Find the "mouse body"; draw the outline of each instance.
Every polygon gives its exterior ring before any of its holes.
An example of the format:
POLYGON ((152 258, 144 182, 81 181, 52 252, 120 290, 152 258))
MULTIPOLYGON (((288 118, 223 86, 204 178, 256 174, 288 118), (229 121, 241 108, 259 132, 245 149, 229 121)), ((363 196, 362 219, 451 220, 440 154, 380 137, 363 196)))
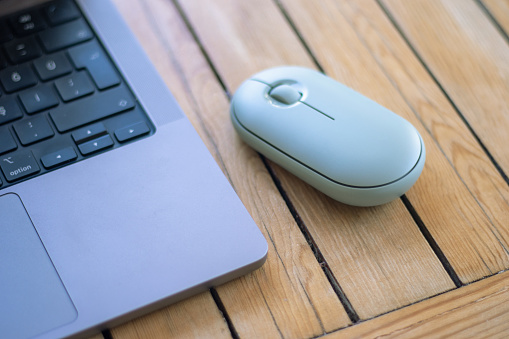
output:
POLYGON ((415 183, 423 169, 425 158, 425 146, 419 133, 408 121, 350 88, 317 71, 297 66, 282 66, 259 72, 241 84, 232 99, 230 111, 233 125, 243 140, 259 152, 335 200, 354 206, 373 206, 389 202, 401 196, 415 183))

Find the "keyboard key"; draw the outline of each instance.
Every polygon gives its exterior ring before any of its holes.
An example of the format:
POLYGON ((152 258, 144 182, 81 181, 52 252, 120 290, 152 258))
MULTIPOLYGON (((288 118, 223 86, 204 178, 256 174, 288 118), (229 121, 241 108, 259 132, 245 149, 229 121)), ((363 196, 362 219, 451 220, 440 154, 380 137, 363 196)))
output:
POLYGON ((0 20, 0 43, 3 43, 13 39, 13 35, 7 24, 7 22, 2 20, 1 22, 0 20))
POLYGON ((56 1, 52 3, 44 9, 44 12, 49 21, 51 25, 55 25, 59 24, 76 19, 80 16, 80 12, 76 7, 73 2, 69 1, 61 0, 63 1, 56 1))
POLYGON ((11 133, 7 127, 4 127, 0 128, 0 154, 2 154, 16 149, 17 145, 11 133))
POLYGON ((72 71, 72 67, 69 61, 63 52, 51 55, 45 56, 34 61, 33 63, 36 70, 39 76, 43 80, 47 80, 55 78, 69 73, 72 71))
POLYGON ((67 147, 58 151, 45 155, 41 157, 41 162, 45 168, 49 169, 74 160, 77 158, 77 154, 72 147, 67 147))
POLYGON ((55 134, 54 133, 45 116, 39 115, 27 120, 22 120, 12 125, 17 135, 21 142, 21 144, 25 146, 51 137, 55 134))
POLYGON ((116 85, 120 83, 120 79, 108 58, 96 41, 92 41, 69 49, 68 53, 72 61, 78 69, 82 69, 86 68, 99 89, 104 89, 116 85))
POLYGON ((4 44, 5 50, 11 62, 15 64, 31 60, 38 57, 42 55, 42 52, 37 42, 33 36, 25 38, 14 40, 4 44))
POLYGON ((50 111, 50 115, 59 132, 65 132, 92 122, 121 112, 135 107, 135 100, 125 86, 120 86, 85 98, 62 105, 50 111))
POLYGON ((114 145, 113 141, 109 135, 106 135, 99 138, 78 145, 78 147, 80 151, 83 155, 87 155, 110 147, 114 145))
POLYGON ((64 101, 70 101, 92 93, 94 92, 95 88, 93 84, 86 73, 87 72, 79 72, 63 78, 61 78, 55 81, 55 85, 60 95, 64 101))
POLYGON ((30 114, 58 105, 59 101, 57 96, 54 91, 50 85, 44 84, 31 89, 25 91, 19 94, 19 97, 27 113, 30 114))
POLYGON ((46 51, 51 52, 83 42, 93 38, 93 34, 83 19, 80 19, 51 28, 50 28, 40 33, 39 37, 46 51))
POLYGON ((145 134, 147 134, 150 130, 146 123, 144 122, 139 122, 132 125, 123 128, 117 129, 114 133, 116 137, 119 142, 124 142, 145 134))
POLYGON ((98 123, 91 125, 84 128, 76 131, 72 133, 72 137, 76 144, 79 144, 85 142, 103 135, 107 133, 107 131, 105 127, 102 123, 98 123))
POLYGON ((16 101, 15 97, 4 97, 0 99, 0 125, 17 119, 23 116, 22 112, 16 101))
POLYGON ((28 64, 24 64, 11 68, 5 69, 0 72, 0 80, 6 92, 10 93, 18 90, 33 86, 37 83, 37 79, 34 72, 33 72, 28 64))
POLYGON ((8 182, 13 182, 39 172, 40 170, 36 160, 33 155, 31 151, 25 151, 12 154, 8 154, 0 157, 0 166, 8 182))
POLYGON ((0 69, 3 69, 7 67, 8 65, 8 64, 5 58, 2 54, 0 50, 0 69))
POLYGON ((118 69, 82 15, 79 6, 72 0, 47 0, 33 10, 26 10, 20 14, 9 15, 0 20, 0 81, 0 188, 37 176, 98 153, 108 151, 120 145, 118 140, 123 143, 151 133, 151 128, 133 93, 123 81, 118 69))
POLYGON ((13 27, 16 34, 20 36, 24 35, 28 35, 41 30, 47 27, 41 15, 36 11, 29 11, 17 15, 10 18, 11 19, 11 23, 13 27))

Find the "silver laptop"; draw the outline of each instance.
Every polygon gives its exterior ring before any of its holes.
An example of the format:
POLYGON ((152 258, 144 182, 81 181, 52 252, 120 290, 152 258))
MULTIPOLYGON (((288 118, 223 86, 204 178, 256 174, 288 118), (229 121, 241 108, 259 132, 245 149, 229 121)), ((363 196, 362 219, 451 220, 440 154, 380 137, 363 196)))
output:
POLYGON ((53 1, 41 3, 30 2, 30 8, 23 7, 24 1, 1 0, 0 6, 0 154, 0 334, 7 338, 51 338, 93 334, 251 271, 262 265, 267 254, 267 243, 193 128, 178 106, 111 3, 104 0, 53 1))

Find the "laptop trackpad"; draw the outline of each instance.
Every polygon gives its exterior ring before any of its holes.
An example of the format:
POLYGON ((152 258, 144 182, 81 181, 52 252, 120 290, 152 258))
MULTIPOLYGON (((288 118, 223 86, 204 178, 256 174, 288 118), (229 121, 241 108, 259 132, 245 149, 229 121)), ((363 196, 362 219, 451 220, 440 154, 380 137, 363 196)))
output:
POLYGON ((40 334, 70 322, 76 318, 77 313, 21 201, 16 194, 7 194, 0 197, 0 304, 2 316, 0 318, 0 328, 3 336, 10 338, 25 338, 40 334))

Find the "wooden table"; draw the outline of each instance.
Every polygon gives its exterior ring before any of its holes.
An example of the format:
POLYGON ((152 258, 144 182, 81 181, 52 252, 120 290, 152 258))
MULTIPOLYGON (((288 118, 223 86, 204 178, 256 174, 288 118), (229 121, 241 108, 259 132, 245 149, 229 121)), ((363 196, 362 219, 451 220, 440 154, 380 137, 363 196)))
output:
POLYGON ((509 335, 509 177, 509 0, 380 0, 115 0, 118 7, 265 236, 269 244, 268 262, 256 272, 106 332, 114 338, 162 338, 173 337, 310 338, 322 336, 338 338, 389 336, 501 337, 509 335), (419 181, 402 199, 375 208, 354 208, 335 202, 252 150, 236 135, 229 118, 229 99, 241 82, 254 73, 274 65, 301 65, 323 71, 409 120, 422 134, 427 150, 427 161, 419 181))

